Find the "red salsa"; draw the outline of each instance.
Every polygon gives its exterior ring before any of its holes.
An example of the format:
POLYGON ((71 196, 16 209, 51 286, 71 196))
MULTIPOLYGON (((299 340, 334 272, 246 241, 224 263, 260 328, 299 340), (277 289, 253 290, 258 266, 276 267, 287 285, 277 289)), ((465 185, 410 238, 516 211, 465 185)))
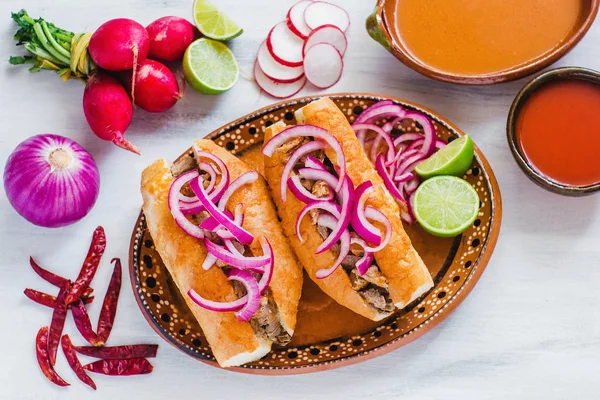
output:
POLYGON ((588 81, 578 80, 563 80, 546 84, 530 96, 522 107, 517 120, 516 133, 520 148, 529 164, 542 175, 558 183, 574 186, 586 186, 600 182, 600 85, 588 81))

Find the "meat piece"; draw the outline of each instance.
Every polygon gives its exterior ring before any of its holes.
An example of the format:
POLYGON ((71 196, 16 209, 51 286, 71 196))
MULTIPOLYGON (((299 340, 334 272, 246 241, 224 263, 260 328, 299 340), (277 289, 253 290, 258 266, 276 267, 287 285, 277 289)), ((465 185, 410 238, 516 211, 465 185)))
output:
MULTIPOLYGON (((311 157, 316 159, 322 162, 324 162, 325 158, 325 152, 322 150, 318 150, 309 154, 311 157)), ((304 166, 306 159, 307 156, 306 155, 302 157, 301 156, 300 160, 298 164, 300 164, 303 166, 304 166)))
POLYGON ((236 240, 232 240, 232 243, 237 250, 241 253, 240 254, 244 255, 246 250, 245 246, 240 243, 236 240))
POLYGON ((182 174, 193 169, 197 168, 196 162, 191 153, 190 153, 174 163, 172 165, 170 168, 172 174, 175 179, 182 174))
POLYGON ((195 195, 190 186, 189 183, 185 183, 180 192, 184 195, 190 197, 196 196, 195 195))
POLYGON ((192 218, 193 222, 198 225, 199 225, 205 220, 210 217, 210 215, 207 211, 203 211, 201 212, 193 215, 192 218))
POLYGON ((360 245, 353 244, 350 248, 350 253, 360 258, 364 255, 364 250, 360 245))
POLYGON ((320 198, 330 195, 331 191, 331 190, 328 184, 324 181, 320 181, 315 182, 311 190, 312 194, 320 198))
POLYGON ((317 225, 317 223, 319 215, 319 210, 317 209, 313 209, 309 211, 310 219, 311 217, 312 224, 317 225))
POLYGON ((220 268, 223 268, 229 266, 228 264, 221 260, 219 260, 217 259, 215 263, 216 266, 220 268))
MULTIPOLYGON (((182 188, 180 192, 184 195, 190 197, 194 197, 196 196, 189 184, 190 183, 185 183, 182 188)), ((203 181, 203 186, 205 190, 210 184, 210 180, 207 173, 203 173, 201 174, 200 174, 203 178, 207 178, 203 181)))
POLYGON ((238 281, 230 280, 232 281, 230 281, 235 294, 238 298, 242 297, 242 296, 246 295, 246 290, 242 283, 238 281))
POLYGON ((207 189, 210 184, 210 177, 207 172, 204 172, 200 173, 200 175, 203 179, 204 177, 203 184, 203 188, 206 189, 207 189))
POLYGON ((255 315, 251 318, 250 322, 256 333, 262 337, 271 341, 283 347, 291 341, 291 337, 282 327, 277 317, 277 310, 275 304, 266 296, 261 296, 261 306, 255 315))
POLYGON ((319 233, 324 240, 329 236, 330 232, 328 228, 318 225, 317 224, 317 228, 319 233))
POLYGON ((205 230, 204 233, 205 237, 209 240, 213 242, 217 242, 221 239, 219 237, 216 233, 209 231, 205 230))
POLYGON ((333 245, 332 246, 330 250, 332 253, 336 258, 339 256, 340 252, 340 247, 341 247, 339 242, 338 242, 333 245))
POLYGON ((361 277, 368 282, 376 286, 386 289, 388 288, 388 284, 387 280, 376 265, 371 265, 364 275, 361 277))
POLYGON ((359 292, 362 297, 370 304, 375 308, 380 311, 385 312, 390 312, 394 310, 394 306, 390 299, 383 295, 380 290, 373 288, 369 288, 359 292))
POLYGON ((362 258, 354 255, 348 254, 344 259, 342 262, 342 266, 343 266, 350 269, 354 268, 357 262, 362 258))
POLYGON ((349 276, 352 285, 352 289, 356 291, 360 291, 368 285, 368 282, 361 277, 356 269, 352 269, 349 276))
POLYGON ((315 182, 316 181, 309 180, 302 178, 300 178, 300 181, 303 187, 309 191, 311 191, 315 182))
POLYGON ((303 137, 299 137, 292 139, 285 143, 279 147, 279 150, 285 153, 284 161, 288 161, 294 151, 297 148, 304 143, 307 139, 303 137))
POLYGON ((323 150, 319 150, 311 154, 312 156, 322 162, 324 162, 325 158, 325 153, 323 150))

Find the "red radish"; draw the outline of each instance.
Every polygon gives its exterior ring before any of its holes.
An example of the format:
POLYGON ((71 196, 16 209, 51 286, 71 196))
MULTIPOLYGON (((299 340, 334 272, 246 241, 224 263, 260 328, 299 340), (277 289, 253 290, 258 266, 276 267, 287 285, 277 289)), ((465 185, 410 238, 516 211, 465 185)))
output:
POLYGON ((275 60, 281 64, 291 67, 301 66, 303 58, 302 53, 303 40, 298 37, 290 30, 285 22, 280 22, 272 28, 267 38, 266 43, 269 51, 275 60))
POLYGON ((301 79, 304 75, 304 70, 302 66, 298 67, 288 67, 277 62, 271 55, 264 41, 259 48, 257 59, 259 66, 266 76, 272 80, 279 83, 291 83, 301 79))
MULTIPOLYGON (((134 100, 134 104, 146 111, 151 112, 162 112, 172 108, 183 95, 179 90, 179 86, 176 77, 168 67, 159 62, 147 59, 136 67, 135 82, 131 96, 134 100)), ((126 72, 126 86, 130 91, 132 87, 132 72, 126 72)))
POLYGON ((311 32, 311 30, 306 24, 304 20, 304 11, 309 5, 313 3, 313 0, 302 0, 292 6, 288 12, 286 19, 287 24, 290 30, 299 37, 305 40, 311 32))
POLYGON ((345 35, 337 26, 331 25, 324 25, 311 32, 304 44, 303 50, 303 54, 306 54, 306 52, 309 48, 318 43, 328 43, 335 47, 343 57, 347 48, 347 40, 345 35))
POLYGON ((188 46, 193 42, 196 32, 196 28, 190 22, 183 18, 172 16, 167 16, 156 20, 146 27, 150 40, 150 47, 148 56, 155 59, 168 62, 181 60, 188 46))
POLYGON ((317 87, 323 89, 333 86, 340 78, 342 74, 343 66, 342 56, 339 52, 333 45, 326 43, 319 43, 310 47, 307 51, 304 58, 304 64, 305 74, 308 81, 317 87))
POLYGON ((327 2, 317 1, 309 5, 304 12, 304 19, 307 26, 313 30, 321 26, 330 24, 336 26, 344 32, 347 30, 350 24, 350 19, 348 13, 343 9, 336 5, 327 2))
POLYGON ((261 89, 273 97, 278 98, 285 98, 294 95, 300 91, 306 82, 306 76, 292 83, 278 83, 268 78, 261 69, 257 60, 254 66, 254 78, 261 89))
POLYGON ((83 107, 85 116, 88 123, 93 132, 99 137, 104 140, 108 140, 120 147, 140 155, 140 153, 136 146, 127 141, 123 136, 132 119, 132 103, 124 88, 117 79, 105 73, 97 71, 89 78, 84 92, 83 101, 83 107))
POLYGON ((90 40, 88 50, 91 57, 98 66, 104 69, 114 71, 125 71, 133 68, 135 61, 140 62, 145 60, 149 52, 150 42, 148 33, 144 27, 138 23, 130 19, 121 18, 107 21, 95 31, 90 40))

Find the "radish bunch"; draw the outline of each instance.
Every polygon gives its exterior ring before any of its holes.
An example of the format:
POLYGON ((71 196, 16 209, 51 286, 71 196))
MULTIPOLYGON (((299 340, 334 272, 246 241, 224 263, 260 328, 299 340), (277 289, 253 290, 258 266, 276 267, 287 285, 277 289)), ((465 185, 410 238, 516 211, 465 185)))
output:
POLYGON ((197 36, 197 29, 187 20, 177 17, 163 17, 153 22, 146 28, 132 19, 120 18, 107 21, 93 33, 77 34, 59 28, 41 18, 33 19, 24 10, 12 14, 13 19, 21 28, 14 38, 29 51, 29 55, 10 57, 10 64, 33 64, 32 72, 42 69, 54 70, 64 80, 75 78, 87 82, 83 97, 83 108, 86 119, 92 131, 100 138, 139 155, 138 148, 124 138, 124 133, 132 121, 133 104, 149 112, 162 112, 171 108, 183 95, 176 77, 167 66, 153 59, 165 61, 181 61, 187 48, 197 36))
POLYGON ((90 76, 84 93, 83 104, 84 112, 90 128, 98 137, 112 142, 120 147, 138 154, 139 150, 122 136, 132 120, 132 103, 148 112, 164 112, 171 108, 183 96, 176 78, 172 71, 162 63, 146 58, 150 55, 168 61, 181 60, 186 49, 194 38, 194 26, 184 19, 176 17, 166 17, 153 22, 146 28, 133 20, 121 18, 108 21, 98 28, 91 37, 88 49, 91 59, 103 70, 119 72, 126 90, 119 84, 117 80, 105 72, 97 71, 90 76))
POLYGON ((333 4, 323 1, 301 0, 289 9, 286 20, 275 25, 259 48, 254 68, 254 77, 260 88, 271 96, 278 98, 285 98, 297 94, 308 81, 319 89, 331 88, 341 78, 343 67, 343 59, 347 46, 346 32, 350 24, 349 16, 345 10, 333 4))

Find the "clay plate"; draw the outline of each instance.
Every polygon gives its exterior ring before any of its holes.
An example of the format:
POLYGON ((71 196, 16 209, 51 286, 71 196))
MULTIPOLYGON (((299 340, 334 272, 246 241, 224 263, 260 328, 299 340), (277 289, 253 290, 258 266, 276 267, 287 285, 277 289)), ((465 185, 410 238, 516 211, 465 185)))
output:
POLYGON ((506 70, 490 74, 478 75, 460 75, 439 71, 422 62, 413 56, 403 45, 396 32, 392 29, 393 23, 388 22, 386 14, 386 8, 390 8, 400 0, 378 0, 375 10, 367 19, 366 24, 367 30, 371 37, 382 45, 405 65, 414 70, 426 76, 441 81, 469 85, 487 85, 510 81, 522 78, 538 71, 550 65, 568 53, 585 35, 596 18, 600 4, 600 0, 580 0, 582 4, 582 12, 576 25, 565 39, 551 51, 529 61, 515 66, 506 70))
MULTIPOLYGON (((284 348, 275 348, 261 360, 229 370, 248 373, 271 375, 296 374, 326 370, 370 359, 400 347, 421 336, 447 317, 473 288, 488 263, 497 240, 501 221, 501 202, 499 189, 491 168, 481 152, 476 148, 475 160, 465 177, 476 189, 481 200, 481 208, 477 220, 463 235, 452 239, 444 239, 431 236, 415 225, 408 227, 407 232, 434 277, 435 285, 433 289, 405 310, 382 322, 372 322, 340 306, 322 293, 315 284, 306 277, 299 309, 297 328, 292 343, 284 348)), ((154 247, 152 239, 146 228, 144 216, 140 214, 133 231, 130 250, 130 274, 135 296, 144 316, 160 336, 187 354, 213 366, 217 365, 200 327, 191 314, 154 247)), ((317 97, 306 97, 275 104, 252 113, 222 127, 206 136, 245 160, 258 171, 262 170, 261 144, 265 127, 280 120, 295 124, 293 112, 317 97)), ((385 98, 367 94, 335 94, 330 96, 348 117, 350 123, 366 106, 385 98)), ((404 107, 426 113, 434 122, 438 137, 446 142, 464 134, 447 121, 425 108, 401 100, 391 99, 404 107)), ((407 120, 402 123, 404 131, 419 131, 413 121, 407 120)))

